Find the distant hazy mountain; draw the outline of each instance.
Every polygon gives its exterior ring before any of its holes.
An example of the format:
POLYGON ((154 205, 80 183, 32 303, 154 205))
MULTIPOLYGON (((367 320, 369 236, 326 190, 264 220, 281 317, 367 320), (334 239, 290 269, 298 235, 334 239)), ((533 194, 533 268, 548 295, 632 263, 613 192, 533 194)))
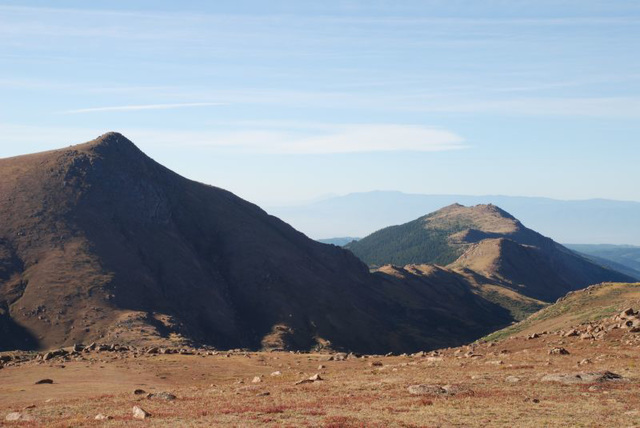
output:
POLYGON ((578 244, 588 244, 599 243, 640 245, 640 202, 630 202, 598 199, 575 201, 567 201, 532 197, 406 194, 392 191, 375 191, 364 193, 356 193, 299 206, 271 208, 267 210, 313 238, 323 238, 335 236, 364 236, 390 225, 404 223, 454 203, 466 205, 489 204, 497 205, 512 214, 529 227, 559 242, 570 242, 578 244))
POLYGON ((337 238, 318 239, 318 243, 319 242, 327 244, 331 244, 339 246, 343 246, 349 244, 350 242, 359 240, 361 238, 349 237, 335 237, 337 238))
POLYGON ((385 228, 345 246, 368 265, 383 265, 438 264, 458 273, 478 275, 529 297, 549 302, 571 291, 593 284, 608 281, 630 282, 635 279, 579 255, 548 238, 526 227, 510 214, 493 205, 479 205, 470 207, 454 204, 404 224, 385 228))
POLYGON ((639 279, 640 279, 640 247, 627 245, 599 245, 577 244, 564 244, 569 248, 579 252, 589 257, 602 263, 606 263, 610 267, 639 279))

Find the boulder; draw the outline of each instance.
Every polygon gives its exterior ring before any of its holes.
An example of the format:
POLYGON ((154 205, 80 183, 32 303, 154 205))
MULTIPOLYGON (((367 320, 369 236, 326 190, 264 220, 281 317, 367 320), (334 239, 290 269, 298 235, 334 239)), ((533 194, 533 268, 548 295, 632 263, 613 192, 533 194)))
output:
POLYGON ((17 412, 12 412, 8 414, 7 414, 5 418, 6 421, 11 421, 16 422, 23 421, 27 422, 28 421, 35 421, 34 417, 28 414, 17 412))
POLYGON ((152 415, 140 407, 138 406, 133 406, 132 410, 133 416, 135 419, 139 419, 141 420, 146 419, 146 418, 151 416, 152 415))
POLYGON ((549 355, 568 355, 570 354, 569 351, 564 348, 560 347, 555 347, 551 349, 548 352, 549 355))
POLYGON ((609 371, 602 372, 588 372, 572 374, 549 374, 544 376, 540 381, 551 382, 557 382, 566 384, 587 383, 598 383, 623 380, 622 376, 609 371))
POLYGON ((108 415, 105 415, 101 413, 97 415, 96 415, 94 419, 100 421, 109 420, 113 419, 113 417, 108 415))
POLYGON ((148 400, 149 399, 155 399, 159 400, 172 401, 176 399, 177 397, 173 394, 166 392, 159 392, 157 393, 151 393, 147 395, 148 400))

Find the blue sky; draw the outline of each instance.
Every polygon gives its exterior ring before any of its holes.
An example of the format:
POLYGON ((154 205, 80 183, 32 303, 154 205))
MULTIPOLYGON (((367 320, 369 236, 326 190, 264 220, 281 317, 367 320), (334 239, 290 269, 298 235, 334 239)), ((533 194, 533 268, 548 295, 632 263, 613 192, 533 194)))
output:
POLYGON ((122 132, 152 157, 185 176, 230 190, 264 206, 301 202, 327 195, 379 189, 419 193, 496 194, 551 197, 560 199, 605 198, 640 201, 640 3, 636 1, 555 0, 341 1, 310 2, 296 1, 0 1, 0 158, 83 142, 111 130, 122 132))

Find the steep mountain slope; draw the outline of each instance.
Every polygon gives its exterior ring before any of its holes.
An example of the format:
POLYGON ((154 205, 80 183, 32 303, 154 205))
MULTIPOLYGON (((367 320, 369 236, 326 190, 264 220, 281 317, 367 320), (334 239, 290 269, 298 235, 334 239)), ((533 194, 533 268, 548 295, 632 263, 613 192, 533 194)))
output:
POLYGON ((481 205, 470 208, 458 204, 454 204, 402 225, 388 227, 345 246, 367 263, 377 265, 390 263, 401 265, 412 263, 432 263, 446 265, 456 260, 472 244, 488 238, 507 237, 522 243, 535 245, 543 241, 544 237, 526 228, 509 214, 492 205, 481 205))
POLYGON ((407 351, 464 343, 512 321, 509 312, 479 296, 466 286, 444 287, 438 283, 370 273, 367 267, 346 250, 312 241, 286 224, 227 191, 187 180, 149 159, 121 134, 111 133, 85 144, 51 152, 0 160, 0 348, 42 348, 92 341, 145 344, 191 341, 223 348, 239 347, 308 349, 319 345, 365 352, 407 351))
POLYGON ((372 265, 392 263, 397 265, 431 263, 446 265, 456 271, 473 271, 493 283, 515 290, 524 295, 545 301, 551 301, 573 290, 604 281, 634 281, 631 277, 596 264, 576 254, 550 239, 527 228, 511 215, 493 205, 481 205, 470 207, 454 204, 406 224, 387 228, 345 246, 364 261, 372 265))

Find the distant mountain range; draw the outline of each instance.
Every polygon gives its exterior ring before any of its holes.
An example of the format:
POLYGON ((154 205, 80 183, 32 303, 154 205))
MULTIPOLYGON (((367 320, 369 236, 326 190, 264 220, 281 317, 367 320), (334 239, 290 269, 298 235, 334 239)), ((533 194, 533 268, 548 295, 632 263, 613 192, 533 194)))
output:
POLYGON ((493 205, 479 205, 470 207, 454 204, 402 225, 388 227, 344 246, 369 265, 378 266, 390 264, 398 266, 436 264, 476 281, 482 276, 484 282, 501 285, 525 296, 543 301, 550 302, 573 290, 604 281, 634 281, 630 277, 579 255, 548 238, 526 227, 512 215, 493 205))
POLYGON ((318 238, 318 242, 340 246, 344 246, 350 243, 350 242, 359 240, 361 238, 351 237, 335 237, 337 238, 319 239, 318 238))
POLYGON ((356 193, 299 206, 274 207, 267 210, 313 238, 324 238, 346 236, 362 237, 393 224, 401 224, 454 203, 472 205, 492 203, 511 213, 529 227, 559 242, 570 242, 576 244, 625 244, 640 245, 640 203, 599 199, 575 201, 567 201, 534 197, 447 195, 431 195, 411 194, 389 191, 376 191, 364 193, 356 193))
POLYGON ((640 280, 640 247, 625 245, 609 245, 605 244, 599 245, 577 244, 565 244, 565 246, 590 258, 601 264, 605 264, 614 269, 640 280))

